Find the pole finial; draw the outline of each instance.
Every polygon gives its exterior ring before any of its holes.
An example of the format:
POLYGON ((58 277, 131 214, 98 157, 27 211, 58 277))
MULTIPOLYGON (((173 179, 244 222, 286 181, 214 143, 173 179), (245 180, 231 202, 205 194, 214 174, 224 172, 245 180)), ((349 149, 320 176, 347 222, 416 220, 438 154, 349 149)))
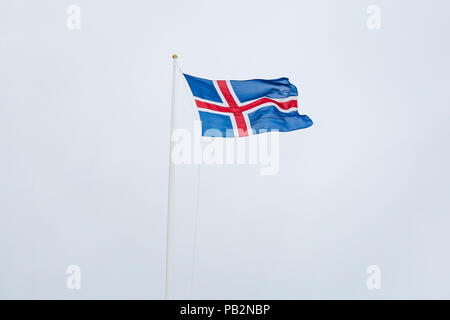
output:
POLYGON ((177 54, 173 54, 172 57, 173 59, 177 59, 178 58, 177 54))

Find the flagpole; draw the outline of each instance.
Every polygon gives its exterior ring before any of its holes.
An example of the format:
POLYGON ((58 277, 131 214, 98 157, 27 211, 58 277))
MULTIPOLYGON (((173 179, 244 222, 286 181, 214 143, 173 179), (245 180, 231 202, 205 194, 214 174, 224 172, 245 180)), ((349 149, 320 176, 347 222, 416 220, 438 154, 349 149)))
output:
POLYGON ((175 116, 175 98, 176 76, 176 59, 178 58, 176 54, 173 54, 172 57, 173 61, 172 78, 172 86, 171 109, 170 132, 169 168, 168 190, 167 225, 166 260, 166 268, 165 291, 165 299, 168 300, 172 299, 172 278, 173 274, 172 270, 173 264, 173 217, 174 191, 174 167, 171 159, 172 145, 172 133, 174 124, 175 116))

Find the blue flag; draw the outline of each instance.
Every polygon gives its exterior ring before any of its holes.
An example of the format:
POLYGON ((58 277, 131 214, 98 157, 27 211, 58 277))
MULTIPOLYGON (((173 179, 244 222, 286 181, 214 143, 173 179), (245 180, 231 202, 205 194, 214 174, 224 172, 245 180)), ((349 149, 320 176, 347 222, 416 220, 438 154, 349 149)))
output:
POLYGON ((299 115, 297 101, 298 93, 297 88, 289 82, 289 78, 283 78, 268 80, 257 79, 253 80, 209 80, 184 74, 191 90, 200 116, 203 136, 228 137, 240 137, 275 130, 283 132, 306 128, 313 124, 312 120, 306 115, 299 115))

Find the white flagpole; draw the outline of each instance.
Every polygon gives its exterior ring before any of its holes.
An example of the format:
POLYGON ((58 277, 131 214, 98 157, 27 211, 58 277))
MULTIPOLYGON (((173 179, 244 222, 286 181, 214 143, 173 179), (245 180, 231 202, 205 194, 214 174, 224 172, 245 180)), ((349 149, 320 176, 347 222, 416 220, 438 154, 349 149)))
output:
POLYGON ((175 116, 175 98, 176 76, 176 63, 177 55, 173 53, 173 63, 172 86, 171 109, 170 132, 170 140, 169 163, 168 199, 167 223, 166 262, 166 270, 165 293, 165 299, 168 300, 172 299, 172 283, 173 251, 173 215, 174 193, 174 167, 171 159, 172 145, 172 133, 174 124, 175 116))

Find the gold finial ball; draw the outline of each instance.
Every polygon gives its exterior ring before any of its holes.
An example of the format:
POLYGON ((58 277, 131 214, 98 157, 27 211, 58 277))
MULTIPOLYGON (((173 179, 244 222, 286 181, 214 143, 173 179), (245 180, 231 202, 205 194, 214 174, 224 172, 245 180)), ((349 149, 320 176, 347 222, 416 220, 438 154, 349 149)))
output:
POLYGON ((177 59, 178 58, 177 54, 173 54, 172 57, 173 59, 177 59))

